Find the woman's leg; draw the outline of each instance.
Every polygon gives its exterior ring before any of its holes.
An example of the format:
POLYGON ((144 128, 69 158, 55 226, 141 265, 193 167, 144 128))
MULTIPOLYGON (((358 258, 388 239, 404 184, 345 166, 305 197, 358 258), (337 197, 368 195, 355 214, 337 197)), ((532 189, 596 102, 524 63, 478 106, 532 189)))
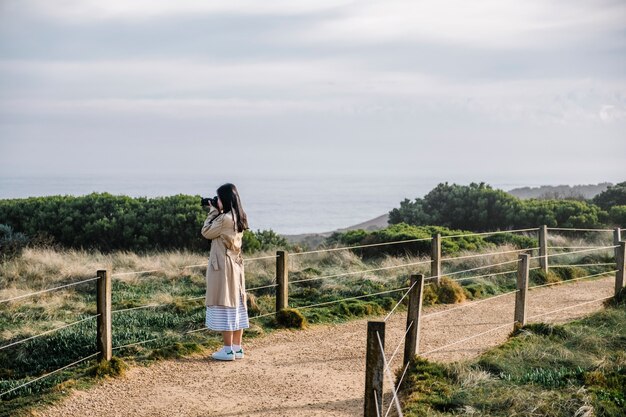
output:
POLYGON ((232 334, 232 343, 235 345, 239 345, 239 347, 242 343, 242 339, 243 329, 242 329, 231 332, 232 334))
POLYGON ((223 338, 224 346, 232 346, 233 342, 233 333, 236 333, 232 331, 223 331, 222 334, 223 338))

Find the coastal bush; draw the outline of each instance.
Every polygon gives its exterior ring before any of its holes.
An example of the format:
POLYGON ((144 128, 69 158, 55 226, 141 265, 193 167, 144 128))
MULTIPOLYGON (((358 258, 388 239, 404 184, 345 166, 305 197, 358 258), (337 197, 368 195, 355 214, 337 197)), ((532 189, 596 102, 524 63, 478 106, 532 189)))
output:
POLYGON ((20 256, 29 241, 27 237, 22 233, 16 233, 11 226, 4 224, 0 224, 0 263, 20 256))
POLYGON ((297 309, 287 308, 277 312, 275 316, 276 323, 281 327, 292 328, 303 328, 307 326, 307 320, 297 309))
MULTIPOLYGON (((604 226, 609 219, 608 210, 586 201, 533 199, 522 200, 503 191, 495 189, 484 183, 472 183, 467 186, 446 183, 439 184, 421 199, 410 200, 406 199, 400 203, 400 207, 389 211, 389 220, 391 224, 405 223, 417 226, 433 224, 450 228, 477 231, 487 231, 537 227, 544 224, 550 227, 563 227, 596 228, 604 226)), ((610 201, 621 201, 614 198, 610 201)))
POLYGON ((495 245, 500 245, 509 244, 521 249, 533 248, 538 246, 538 241, 537 237, 532 237, 525 235, 510 233, 500 233, 498 234, 490 235, 485 237, 484 240, 495 245))
POLYGON ((593 203, 605 210, 608 211, 613 207, 618 206, 626 206, 626 181, 610 186, 604 191, 595 196, 592 200, 593 203))
POLYGON ((618 205, 610 208, 609 213, 609 222, 611 226, 618 227, 626 227, 626 205, 618 205))
POLYGON ((409 241, 405 243, 396 243, 368 248, 360 248, 352 250, 357 254, 366 258, 379 257, 388 255, 393 256, 411 255, 416 256, 430 255, 431 249, 431 239, 434 234, 441 234, 442 237, 456 235, 455 239, 442 239, 442 254, 447 255, 453 254, 462 250, 473 251, 493 246, 479 236, 458 236, 468 232, 436 226, 413 226, 402 222, 377 231, 356 230, 345 232, 335 232, 326 241, 327 246, 337 245, 348 246, 378 244, 392 242, 409 241))
POLYGON ((583 268, 572 266, 566 266, 564 267, 553 268, 553 270, 558 277, 562 280, 569 280, 579 278, 584 276, 589 275, 583 268))
POLYGON ((561 280, 560 276, 552 270, 548 270, 547 273, 541 269, 535 270, 530 271, 529 276, 529 280, 531 285, 541 285, 553 283, 560 282, 561 280))
POLYGON ((438 302, 445 304, 453 304, 462 302, 466 300, 466 296, 462 286, 456 282, 445 276, 441 278, 441 279, 439 284, 432 284, 434 290, 437 294, 437 298, 438 302))
MULTIPOLYGON (((200 230, 206 217, 206 213, 200 204, 200 196, 179 195, 155 198, 116 196, 106 193, 94 193, 84 196, 58 196, 0 200, 0 220, 17 232, 39 239, 43 235, 66 248, 87 249, 95 249, 106 252, 117 250, 124 250, 140 252, 151 252, 164 250, 185 249, 200 252, 208 252, 209 242, 200 235, 200 230)), ((276 247, 286 247, 288 242, 271 230, 259 231, 255 232, 247 231, 244 236, 244 252, 249 253, 270 249, 276 247)))

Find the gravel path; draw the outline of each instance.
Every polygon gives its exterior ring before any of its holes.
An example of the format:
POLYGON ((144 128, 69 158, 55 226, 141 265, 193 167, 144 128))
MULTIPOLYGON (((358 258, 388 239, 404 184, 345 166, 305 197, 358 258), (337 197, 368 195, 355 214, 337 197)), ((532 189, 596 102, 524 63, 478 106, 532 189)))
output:
MULTIPOLYGON (((362 415, 366 326, 366 319, 335 325, 315 325, 305 331, 277 331, 249 342, 245 360, 225 363, 210 361, 207 354, 160 362, 148 367, 134 367, 122 378, 107 380, 86 391, 74 391, 62 401, 41 411, 42 416, 76 417, 95 416, 233 416, 278 417, 355 416, 362 415)), ((458 305, 425 309, 424 315, 454 308, 455 310, 425 318, 422 325, 420 351, 425 352, 513 321, 514 293, 465 308, 455 309, 458 305)), ((607 278, 542 288, 530 291, 528 301, 528 317, 611 295, 615 278, 607 278)), ((475 357, 485 350, 504 342, 513 325, 426 355, 430 359, 448 362, 475 357)), ((402 340, 405 331, 406 315, 396 312, 387 322, 385 351, 388 359, 402 340)), ((528 321, 562 322, 586 315, 601 308, 601 301, 533 319, 528 321)), ((396 369, 402 364, 402 348, 391 365, 396 369)), ((384 401, 389 404, 389 386, 384 401)))

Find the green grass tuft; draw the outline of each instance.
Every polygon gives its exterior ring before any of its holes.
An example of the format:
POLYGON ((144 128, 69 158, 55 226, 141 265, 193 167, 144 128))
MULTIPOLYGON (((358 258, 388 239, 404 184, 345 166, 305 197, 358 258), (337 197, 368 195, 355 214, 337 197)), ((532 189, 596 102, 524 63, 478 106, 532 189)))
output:
POLYGON ((87 370, 87 374, 93 376, 97 378, 114 377, 118 377, 124 375, 129 366, 123 359, 113 356, 111 360, 109 361, 102 360, 87 370))
POLYGON ((306 318, 296 309, 287 308, 280 311, 276 313, 276 322, 278 326, 288 328, 293 328, 300 329, 305 328, 308 324, 306 318))

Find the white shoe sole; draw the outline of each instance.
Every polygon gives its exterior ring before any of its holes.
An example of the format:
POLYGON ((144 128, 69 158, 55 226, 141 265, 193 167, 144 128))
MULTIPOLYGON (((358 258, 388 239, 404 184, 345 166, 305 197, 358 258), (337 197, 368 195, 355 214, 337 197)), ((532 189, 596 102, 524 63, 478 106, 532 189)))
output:
POLYGON ((212 353, 212 357, 214 360, 223 361, 233 361, 235 360, 235 356, 234 354, 231 356, 224 356, 213 354, 212 353))

